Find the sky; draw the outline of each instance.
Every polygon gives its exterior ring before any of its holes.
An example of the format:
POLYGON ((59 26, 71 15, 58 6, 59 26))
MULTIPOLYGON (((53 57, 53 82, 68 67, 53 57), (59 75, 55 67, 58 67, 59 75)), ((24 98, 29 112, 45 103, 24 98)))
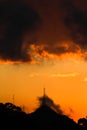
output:
POLYGON ((87 68, 86 70, 87 62, 87 6, 87 2, 84 0, 43 0, 45 1, 37 0, 12 0, 14 1, 8 0, 0 0, 0 101, 3 102, 9 102, 7 101, 13 102, 13 96, 14 98, 14 103, 21 106, 25 106, 25 110, 28 112, 34 111, 37 107, 39 103, 38 102, 38 97, 41 97, 43 94, 43 88, 46 87, 46 93, 54 102, 60 106, 64 113, 68 115, 76 121, 82 117, 86 117, 87 111, 87 105, 86 101, 87 97, 87 68))

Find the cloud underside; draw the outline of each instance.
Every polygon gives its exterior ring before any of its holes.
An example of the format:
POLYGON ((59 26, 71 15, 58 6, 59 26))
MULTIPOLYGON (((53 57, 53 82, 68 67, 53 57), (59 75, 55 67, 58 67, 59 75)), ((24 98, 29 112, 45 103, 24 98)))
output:
POLYGON ((61 0, 47 1, 45 0, 40 2, 39 0, 32 0, 32 2, 25 0, 27 2, 17 1, 12 0, 14 1, 3 0, 5 1, 0 1, 0 61, 11 63, 19 63, 23 62, 27 63, 39 63, 42 59, 47 58, 54 59, 65 58, 68 56, 73 57, 71 56, 80 57, 86 60, 87 60, 87 10, 85 0, 81 3, 77 0, 77 2, 74 0, 61 0))

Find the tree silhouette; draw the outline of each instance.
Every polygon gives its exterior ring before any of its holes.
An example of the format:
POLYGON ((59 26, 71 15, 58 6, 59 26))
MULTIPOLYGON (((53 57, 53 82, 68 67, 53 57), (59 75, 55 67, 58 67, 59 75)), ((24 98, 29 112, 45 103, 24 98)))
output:
POLYGON ((22 109, 20 107, 13 104, 9 102, 8 102, 4 104, 5 103, 0 103, 0 128, 11 130, 22 130, 20 129, 26 130, 30 130, 28 129, 33 130, 34 128, 34 130, 38 129, 36 130, 65 130, 63 129, 68 130, 68 129, 71 130, 86 130, 87 128, 87 120, 86 118, 82 118, 78 120, 78 124, 76 123, 71 119, 67 116, 56 112, 56 111, 52 109, 52 105, 55 105, 53 101, 51 100, 49 100, 49 103, 39 106, 39 108, 38 108, 33 112, 28 114, 22 111, 22 109))
POLYGON ((64 113, 63 110, 62 110, 60 105, 59 104, 55 104, 53 100, 49 97, 46 95, 44 96, 38 97, 38 99, 40 106, 45 105, 46 105, 55 111, 59 114, 63 114, 64 113))
POLYGON ((22 112, 22 108, 11 103, 7 102, 6 104, 5 102, 5 107, 10 110, 15 111, 22 112))
POLYGON ((83 128, 87 129, 87 118, 81 118, 78 120, 78 124, 83 128))

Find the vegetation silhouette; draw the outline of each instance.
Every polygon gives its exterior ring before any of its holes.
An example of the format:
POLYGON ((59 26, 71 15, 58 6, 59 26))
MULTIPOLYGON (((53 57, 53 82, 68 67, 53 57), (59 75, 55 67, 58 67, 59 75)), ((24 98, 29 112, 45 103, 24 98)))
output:
POLYGON ((55 111, 45 103, 40 104, 40 105, 34 112, 30 113, 28 113, 28 114, 23 111, 21 107, 15 105, 9 102, 5 103, 0 103, 0 127, 4 129, 7 128, 5 129, 12 130, 30 130, 28 129, 33 130, 35 129, 40 130, 86 130, 87 128, 87 119, 85 118, 80 118, 77 124, 75 121, 71 119, 67 116, 63 114, 60 114, 55 111))
POLYGON ((55 104, 53 100, 45 94, 46 95, 44 95, 40 97, 38 97, 39 102, 40 106, 44 105, 44 104, 48 106, 53 110, 59 114, 63 114, 64 113, 59 104, 55 104))
POLYGON ((87 130, 87 117, 85 118, 81 118, 78 120, 78 124, 85 130, 87 130))

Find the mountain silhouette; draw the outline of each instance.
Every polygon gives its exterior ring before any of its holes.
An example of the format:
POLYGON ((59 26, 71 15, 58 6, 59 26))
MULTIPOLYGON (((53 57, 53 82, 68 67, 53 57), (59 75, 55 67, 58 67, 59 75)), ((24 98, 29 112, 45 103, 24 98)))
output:
POLYGON ((29 114, 29 117, 32 123, 33 129, 37 129, 36 128, 39 130, 58 130, 56 129, 61 130, 79 130, 79 126, 71 119, 65 115, 63 115, 59 114, 52 110, 49 106, 45 105, 43 105, 41 106, 34 111, 33 113, 29 114))

